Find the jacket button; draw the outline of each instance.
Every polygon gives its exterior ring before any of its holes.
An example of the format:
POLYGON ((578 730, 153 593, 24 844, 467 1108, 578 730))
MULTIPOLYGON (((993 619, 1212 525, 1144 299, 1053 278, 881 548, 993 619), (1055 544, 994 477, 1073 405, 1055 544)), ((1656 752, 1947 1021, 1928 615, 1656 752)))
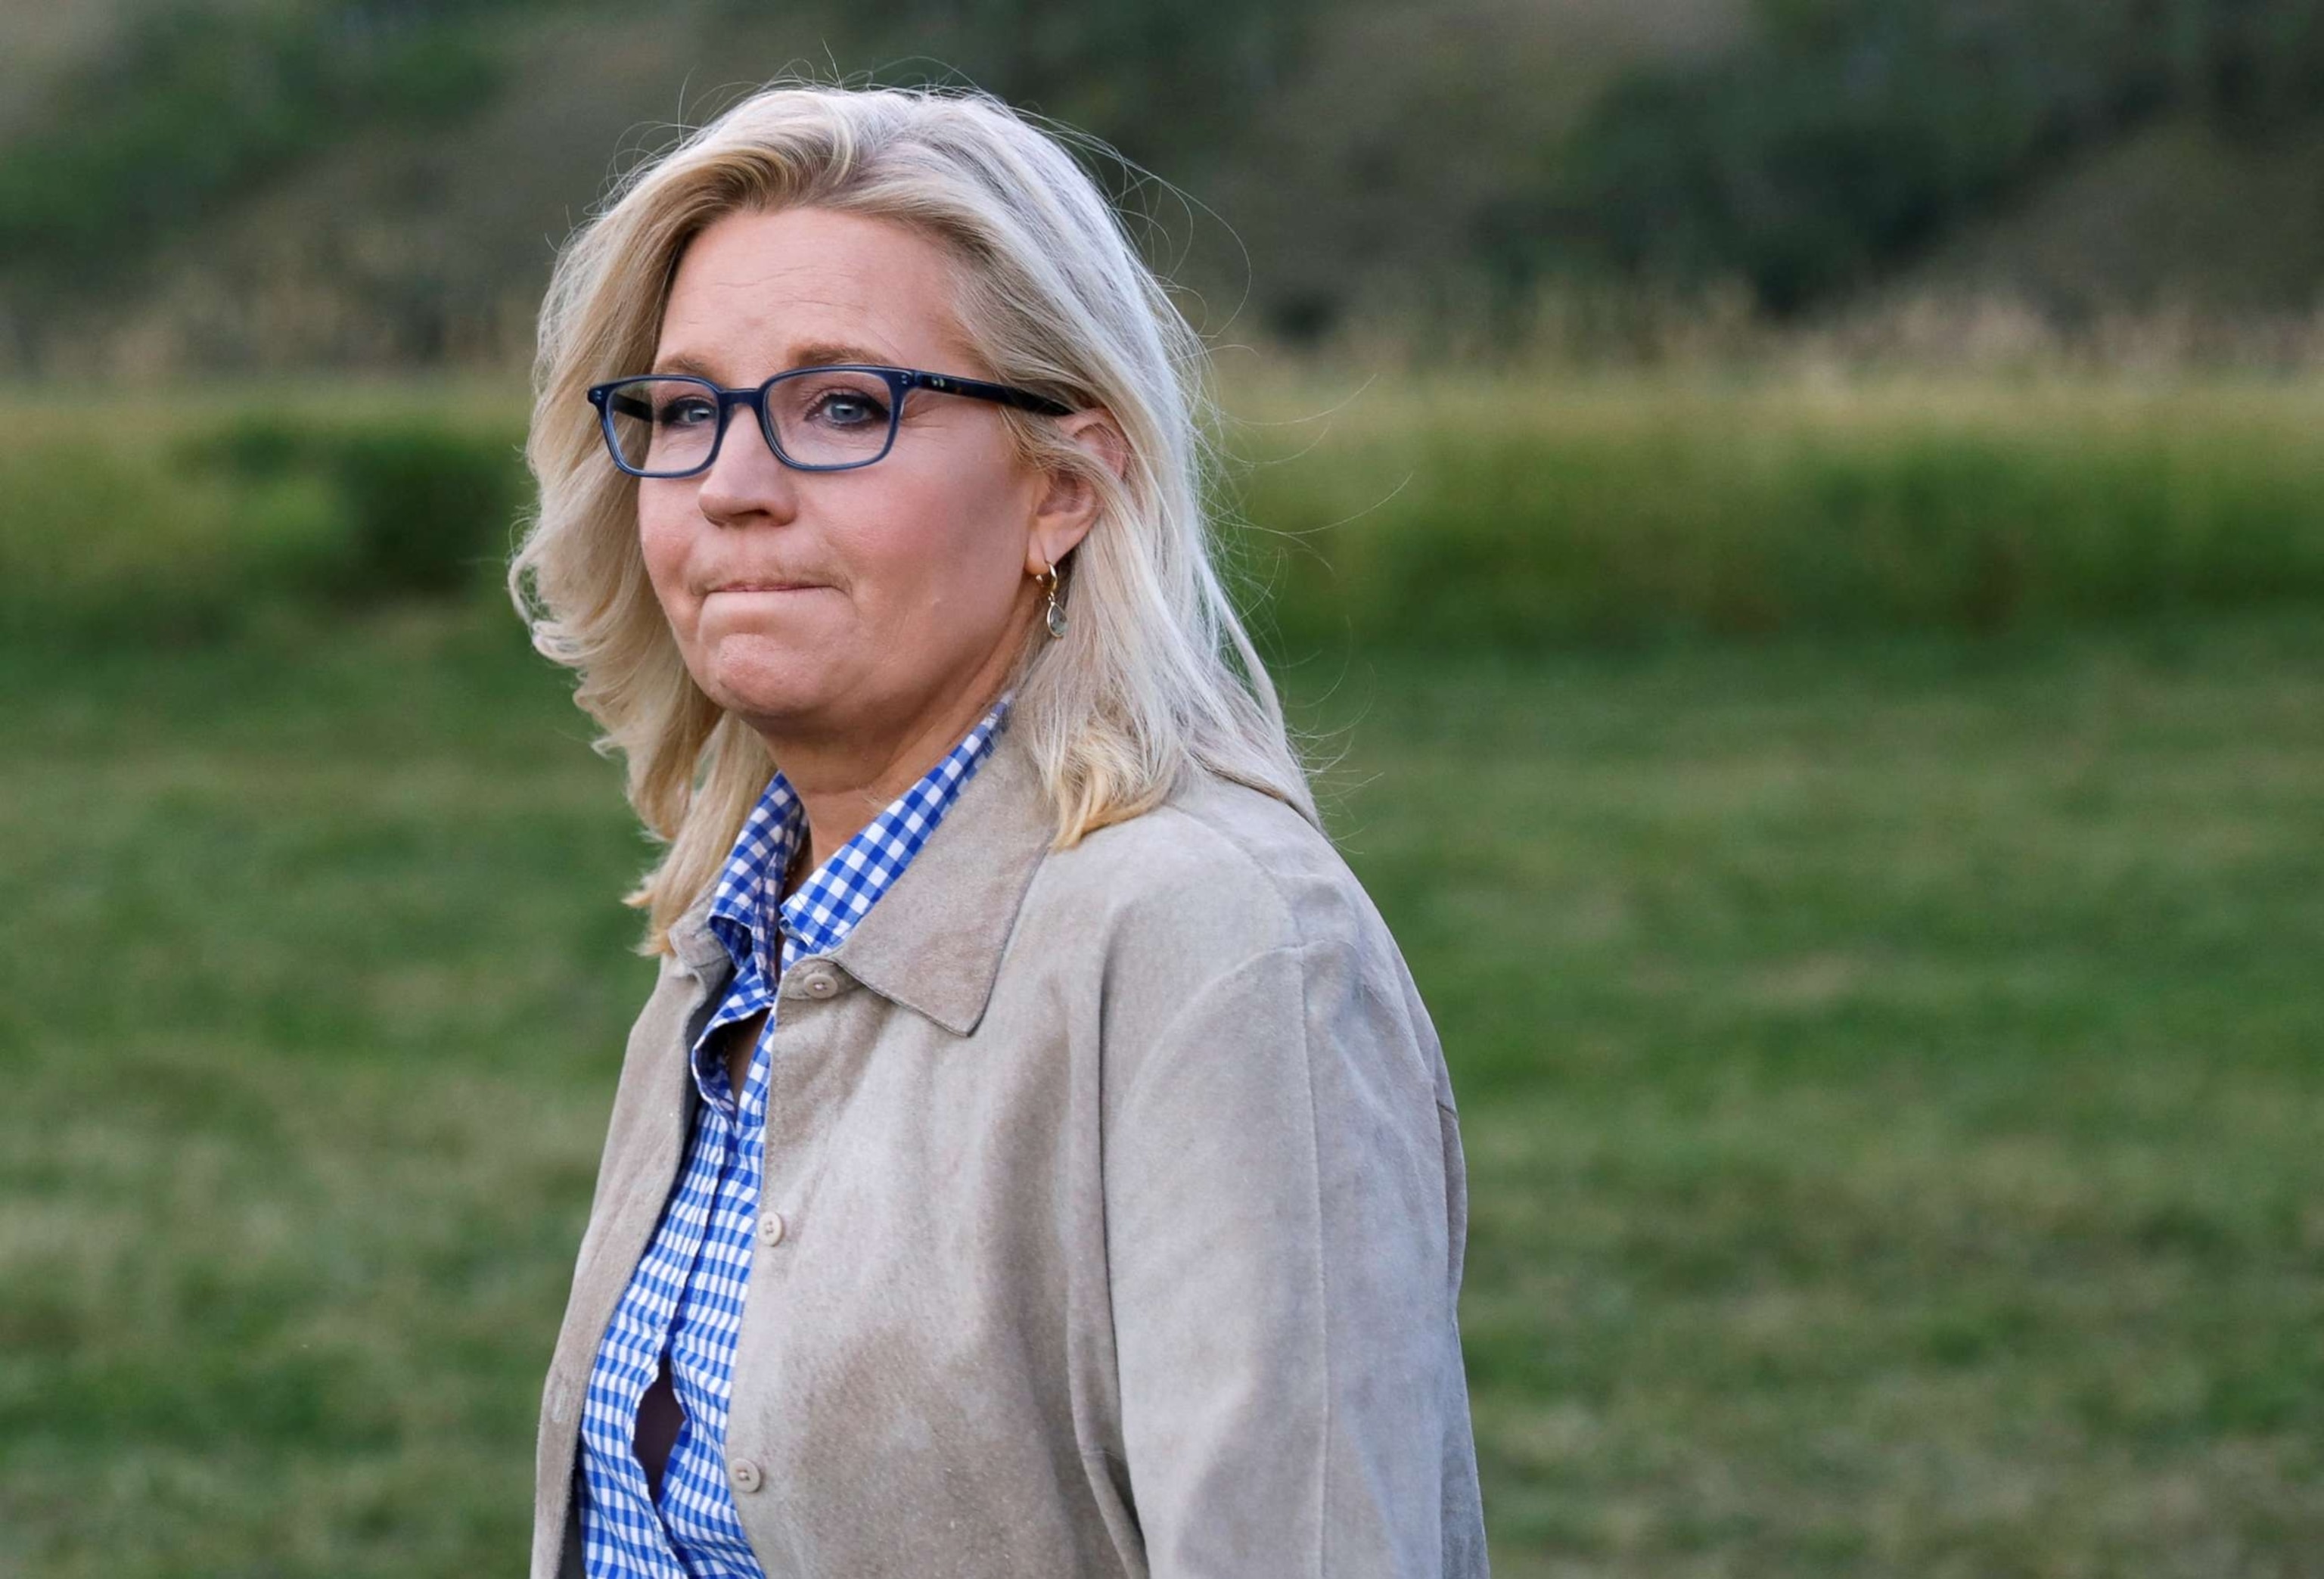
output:
POLYGON ((779 1213, 768 1212, 760 1217, 759 1229, 761 1242, 771 1247, 780 1242, 786 1231, 785 1220, 779 1213))
POLYGON ((828 999, 836 993, 838 984, 833 974, 827 970, 817 969, 807 973, 802 988, 808 996, 818 999, 828 999))
POLYGON ((738 1491, 746 1493, 755 1492, 762 1485, 762 1474, 758 1465, 748 1460, 736 1460, 730 1466, 733 1482, 738 1491))

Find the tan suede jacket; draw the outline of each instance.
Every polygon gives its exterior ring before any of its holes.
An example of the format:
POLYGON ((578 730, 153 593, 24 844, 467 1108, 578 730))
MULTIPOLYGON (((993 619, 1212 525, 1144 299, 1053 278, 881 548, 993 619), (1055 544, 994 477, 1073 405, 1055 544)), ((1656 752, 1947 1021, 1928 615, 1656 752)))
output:
MULTIPOLYGON (((770 1579, 1454 1575, 1487 1571, 1474 1453, 1456 1316, 1466 1219, 1465 1175, 1440 1044, 1386 926, 1330 843, 1292 810, 1260 793, 1194 771, 1163 806, 1059 852, 1035 764, 1008 733, 905 873, 833 953, 796 963, 779 985, 761 1206, 785 1224, 755 1246, 733 1375, 727 1458, 742 1521, 770 1579)), ((532 1574, 581 1574, 575 1479, 580 1403, 595 1348, 679 1170, 695 1096, 686 1053, 732 968, 705 921, 708 896, 673 929, 671 956, 630 1036, 593 1203, 542 1402, 532 1574)))

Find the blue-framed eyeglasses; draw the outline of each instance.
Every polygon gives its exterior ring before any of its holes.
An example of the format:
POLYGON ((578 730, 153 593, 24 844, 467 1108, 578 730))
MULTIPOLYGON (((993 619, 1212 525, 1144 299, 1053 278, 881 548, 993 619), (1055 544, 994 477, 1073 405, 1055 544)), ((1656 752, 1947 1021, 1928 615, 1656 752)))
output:
POLYGON ((874 365, 836 365, 788 370, 753 388, 730 389, 703 378, 680 374, 629 376, 590 387, 586 396, 598 412, 606 446, 617 467, 633 476, 663 479, 690 476, 708 469, 717 457, 733 407, 754 409, 769 448, 784 465, 804 471, 835 471, 866 466, 884 457, 894 444, 906 393, 916 389, 982 400, 1047 415, 1066 415, 1073 407, 1023 389, 964 377, 874 365))

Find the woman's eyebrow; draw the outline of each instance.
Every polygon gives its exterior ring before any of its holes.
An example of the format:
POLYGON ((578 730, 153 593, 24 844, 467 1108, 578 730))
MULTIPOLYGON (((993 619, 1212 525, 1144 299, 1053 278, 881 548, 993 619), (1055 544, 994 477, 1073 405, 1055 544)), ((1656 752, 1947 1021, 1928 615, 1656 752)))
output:
MULTIPOLYGON (((795 345, 781 371, 839 364, 890 365, 890 360, 884 354, 859 346, 839 342, 821 341, 795 345)), ((651 372, 658 374, 684 374, 720 383, 716 372, 706 359, 681 351, 658 359, 651 372)))
POLYGON ((701 359, 685 352, 656 358, 651 369, 653 374, 683 374, 703 378, 714 383, 718 382, 711 366, 701 359))
POLYGON ((788 364, 789 368, 797 368, 841 364, 889 365, 889 359, 881 353, 858 346, 835 342, 812 342, 793 346, 788 364))

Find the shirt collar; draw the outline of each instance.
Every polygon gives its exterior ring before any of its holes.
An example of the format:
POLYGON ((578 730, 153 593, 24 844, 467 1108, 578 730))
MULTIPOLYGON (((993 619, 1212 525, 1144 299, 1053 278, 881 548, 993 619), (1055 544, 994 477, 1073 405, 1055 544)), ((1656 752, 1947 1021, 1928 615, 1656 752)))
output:
MULTIPOLYGON (((864 986, 962 1037, 970 1034, 982 1017, 1026 892, 1056 836, 1056 815, 1039 764, 1025 742, 1005 728, 996 732, 983 768, 958 790, 956 802, 919 855, 894 880, 889 900, 871 910, 832 954, 833 963, 864 986)), ((711 982, 730 956, 706 921, 714 896, 706 892, 669 928, 669 944, 680 973, 711 982)))
POLYGON ((780 901, 773 928, 762 925, 769 900, 778 893, 805 831, 803 804, 779 769, 746 819, 715 888, 705 923, 742 974, 755 967, 770 982, 794 959, 829 953, 837 947, 912 862, 989 754, 1014 693, 1005 694, 946 755, 804 880, 796 892, 780 901))

